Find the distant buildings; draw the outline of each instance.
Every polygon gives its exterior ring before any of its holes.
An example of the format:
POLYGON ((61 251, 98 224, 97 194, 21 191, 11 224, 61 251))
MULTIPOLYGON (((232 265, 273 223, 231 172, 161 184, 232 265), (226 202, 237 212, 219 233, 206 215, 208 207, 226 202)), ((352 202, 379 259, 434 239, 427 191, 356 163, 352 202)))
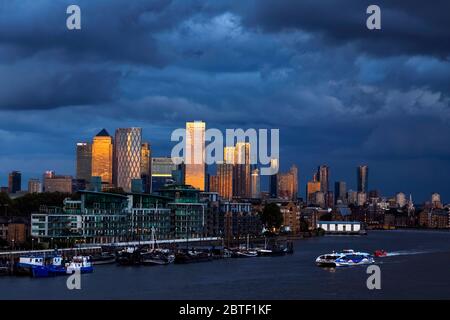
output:
POLYGON ((362 165, 357 167, 357 191, 360 192, 368 193, 368 179, 369 169, 367 165, 362 165))
MULTIPOLYGON (((278 184, 277 180, 278 174, 274 174, 269 177, 269 194, 270 198, 277 198, 277 192, 278 184)), ((278 172, 279 166, 279 164, 278 159, 271 159, 270 161, 270 165, 271 169, 275 172, 278 172)))
POLYGON ((321 184, 320 182, 316 180, 317 175, 314 175, 312 181, 308 181, 306 190, 307 202, 309 204, 314 204, 315 202, 315 193, 320 192, 321 190, 321 184))
POLYGON ((246 142, 237 142, 234 151, 234 155, 233 188, 233 196, 241 198, 251 198, 251 170, 250 157, 251 147, 250 143, 246 142))
POLYGON ((38 179, 29 179, 28 184, 28 193, 41 193, 42 191, 42 184, 40 180, 38 179))
POLYGON ((321 182, 320 183, 320 191, 322 191, 325 195, 329 190, 329 167, 326 165, 322 165, 318 167, 317 176, 317 181, 321 182))
POLYGON ((346 182, 342 181, 338 181, 336 182, 335 183, 335 199, 336 203, 340 202, 342 203, 346 203, 346 182))
POLYGON ((81 142, 76 144, 76 179, 82 180, 86 183, 90 182, 92 174, 92 143, 81 142))
POLYGON ((257 168, 253 170, 251 176, 251 194, 252 192, 251 198, 255 199, 259 199, 261 196, 260 183, 260 179, 259 168, 258 170, 257 168))
POLYGON ((431 204, 433 208, 440 208, 444 207, 442 205, 440 194, 436 193, 433 193, 431 196, 431 204))
POLYGON ((171 157, 152 157, 151 162, 151 167, 152 173, 151 171, 152 179, 152 192, 157 192, 165 185, 173 182, 173 177, 174 171, 176 171, 178 166, 174 164, 171 157))
POLYGON ((222 198, 222 199, 231 200, 233 196, 233 163, 218 163, 217 166, 217 191, 222 198))
POLYGON ((47 171, 44 175, 44 192, 53 192, 68 193, 72 193, 72 176, 58 175, 56 175, 54 171, 47 171))
POLYGON ((8 181, 8 192, 13 194, 17 192, 21 191, 21 173, 18 171, 13 171, 9 174, 8 181))
POLYGON ((298 169, 294 164, 287 173, 279 173, 277 179, 277 198, 285 200, 297 200, 298 194, 298 169))
POLYGON ((406 196, 404 193, 400 192, 396 194, 395 199, 396 199, 396 203, 397 207, 401 208, 405 207, 407 203, 406 196))
POLYGON ((149 143, 148 142, 144 142, 141 146, 141 166, 140 173, 142 181, 142 191, 146 193, 151 193, 152 191, 152 184, 151 167, 152 161, 151 148, 149 143))

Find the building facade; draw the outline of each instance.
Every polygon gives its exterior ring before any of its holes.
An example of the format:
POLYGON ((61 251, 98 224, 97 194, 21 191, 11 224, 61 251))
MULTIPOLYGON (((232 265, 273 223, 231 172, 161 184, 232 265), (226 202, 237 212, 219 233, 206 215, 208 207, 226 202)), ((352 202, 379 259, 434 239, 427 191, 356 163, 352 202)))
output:
POLYGON ((149 143, 148 142, 144 142, 141 146, 141 175, 143 192, 147 193, 151 193, 152 191, 152 178, 151 169, 152 161, 151 148, 149 143))
POLYGON ((233 175, 233 196, 241 198, 251 198, 251 166, 250 161, 251 151, 251 147, 250 143, 244 142, 237 142, 234 150, 235 154, 234 158, 233 175))
POLYGON ((44 192, 53 192, 68 193, 72 193, 73 187, 73 181, 72 176, 64 175, 57 175, 52 171, 47 171, 44 175, 44 192))
POLYGON ((318 167, 317 175, 317 179, 320 183, 320 191, 322 191, 325 195, 329 190, 329 167, 326 165, 322 165, 318 167))
POLYGON ((9 174, 8 179, 8 192, 12 194, 21 191, 21 172, 17 171, 13 171, 9 174))
POLYGON ((357 191, 360 192, 368 193, 368 179, 369 169, 367 165, 362 165, 357 167, 357 191))
POLYGON ((76 179, 85 181, 85 183, 89 183, 91 179, 92 173, 92 143, 80 142, 76 146, 76 179))
POLYGON ((42 184, 40 180, 38 179, 29 179, 28 184, 28 193, 41 193, 42 191, 42 184))

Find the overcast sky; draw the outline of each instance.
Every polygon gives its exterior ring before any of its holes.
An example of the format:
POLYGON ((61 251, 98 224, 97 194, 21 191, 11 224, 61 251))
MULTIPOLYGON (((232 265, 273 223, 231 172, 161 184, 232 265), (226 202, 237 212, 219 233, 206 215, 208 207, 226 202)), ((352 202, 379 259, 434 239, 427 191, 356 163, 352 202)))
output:
POLYGON ((440 192, 445 200, 450 201, 450 18, 450 1, 343 1, 260 0, 232 1, 214 0, 96 1, 13 0, 0 2, 0 185, 7 185, 7 173, 12 170, 22 170, 25 182, 30 177, 40 177, 44 170, 52 169, 64 174, 74 174, 75 143, 89 139, 104 127, 112 134, 117 127, 141 126, 146 140, 151 142, 155 155, 170 155, 170 133, 189 120, 205 120, 208 128, 280 128, 281 164, 284 170, 294 162, 299 166, 301 193, 319 163, 331 166, 331 181, 346 180, 350 188, 356 188, 356 165, 365 163, 370 166, 369 189, 378 189, 385 195, 392 195, 399 191, 412 194, 416 201, 427 200, 432 192, 440 192), (66 9, 68 4, 79 4, 82 12, 82 31, 66 30, 66 9), (369 31, 366 27, 366 9, 369 4, 378 4, 382 11, 382 31, 369 31))

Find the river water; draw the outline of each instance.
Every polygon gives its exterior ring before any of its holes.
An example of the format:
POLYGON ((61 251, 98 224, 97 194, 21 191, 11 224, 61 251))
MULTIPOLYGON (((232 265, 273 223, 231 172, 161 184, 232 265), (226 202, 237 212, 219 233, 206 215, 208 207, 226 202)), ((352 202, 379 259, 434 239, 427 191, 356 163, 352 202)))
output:
POLYGON ((295 241, 295 254, 281 257, 265 257, 241 259, 225 259, 202 263, 183 265, 124 267, 113 265, 97 266, 94 273, 82 275, 81 290, 68 290, 66 286, 66 277, 60 277, 41 279, 9 277, 0 277, 0 299, 253 299, 450 299, 450 232, 407 230, 398 231, 369 231, 368 236, 328 236, 295 241), (381 270, 381 290, 368 290, 366 283, 369 276, 366 272, 367 266, 346 267, 335 269, 325 269, 315 266, 314 261, 318 255, 347 248, 369 252, 379 249, 383 249, 389 252, 389 256, 375 259, 381 270))

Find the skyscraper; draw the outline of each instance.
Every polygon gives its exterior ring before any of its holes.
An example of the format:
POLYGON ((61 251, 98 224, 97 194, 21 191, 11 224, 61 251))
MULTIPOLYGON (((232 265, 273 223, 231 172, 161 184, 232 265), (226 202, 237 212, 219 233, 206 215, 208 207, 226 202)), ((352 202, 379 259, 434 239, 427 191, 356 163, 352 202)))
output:
POLYGON ((115 133, 114 154, 114 178, 116 187, 121 188, 126 192, 130 192, 132 188, 132 180, 137 179, 141 179, 141 168, 142 128, 118 128, 115 133))
MULTIPOLYGON (((269 194, 270 198, 277 198, 278 178, 278 174, 274 174, 269 176, 269 194)), ((270 165, 272 169, 278 172, 279 162, 278 164, 278 159, 271 159, 270 161, 270 165)))
POLYGON ((233 195, 237 197, 246 198, 251 198, 251 175, 250 152, 250 143, 246 142, 237 142, 235 148, 234 164, 233 183, 233 195))
POLYGON ((186 133, 185 160, 184 158, 185 166, 185 184, 190 185, 202 191, 205 191, 205 182, 206 168, 204 159, 205 155, 205 134, 206 124, 202 121, 186 122, 186 133))
POLYGON ((335 201, 342 201, 344 204, 346 201, 346 182, 342 181, 336 181, 335 184, 335 201))
POLYGON ((232 200, 233 194, 233 179, 235 159, 235 147, 224 147, 224 155, 223 162, 217 164, 217 174, 218 192, 222 199, 232 200))
POLYGON ((315 202, 315 194, 316 192, 320 192, 321 188, 321 184, 318 180, 317 182, 317 175, 315 174, 312 181, 308 181, 307 184, 306 197, 307 195, 307 203, 310 204, 314 204, 315 202))
POLYGON ((8 181, 8 192, 11 193, 15 193, 21 191, 21 173, 18 171, 13 171, 9 174, 8 181))
POLYGON ((296 200, 298 193, 297 187, 298 189, 298 169, 294 164, 287 173, 279 173, 277 179, 278 186, 277 187, 277 197, 281 199, 288 200, 296 200))
POLYGON ((326 165, 322 165, 318 167, 317 175, 318 179, 318 180, 320 183, 321 188, 320 192, 321 190, 325 195, 329 190, 329 167, 326 165))
POLYGON ((261 197, 260 188, 260 179, 259 168, 258 170, 257 168, 253 170, 251 176, 251 197, 254 199, 258 199, 261 197))
POLYGON ((357 191, 367 193, 368 191, 368 177, 369 169, 367 165, 362 165, 357 167, 357 191))
POLYGON ((94 177, 100 177, 102 184, 106 187, 111 187, 113 178, 113 142, 112 138, 106 130, 107 129, 103 129, 93 138, 92 149, 92 158, 91 175, 94 177))
POLYGON ((233 195, 233 164, 227 163, 221 163, 217 165, 218 188, 218 192, 222 199, 226 199, 228 200, 232 199, 233 195))
POLYGON ((152 192, 151 187, 151 179, 152 181, 151 172, 151 151, 150 144, 147 142, 143 143, 142 142, 141 151, 141 175, 143 190, 146 193, 150 193, 152 192))
POLYGON ((76 179, 82 180, 86 183, 89 183, 92 175, 92 144, 84 142, 81 142, 76 144, 76 179))

